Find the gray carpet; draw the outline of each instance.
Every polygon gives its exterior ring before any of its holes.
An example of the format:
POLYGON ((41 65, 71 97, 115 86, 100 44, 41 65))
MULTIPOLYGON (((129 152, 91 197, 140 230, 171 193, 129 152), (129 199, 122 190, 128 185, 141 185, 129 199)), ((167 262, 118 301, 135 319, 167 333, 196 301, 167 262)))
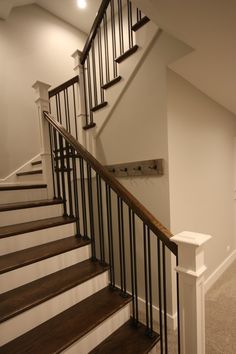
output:
POLYGON ((206 354, 236 354, 236 260, 226 271, 206 294, 206 354))

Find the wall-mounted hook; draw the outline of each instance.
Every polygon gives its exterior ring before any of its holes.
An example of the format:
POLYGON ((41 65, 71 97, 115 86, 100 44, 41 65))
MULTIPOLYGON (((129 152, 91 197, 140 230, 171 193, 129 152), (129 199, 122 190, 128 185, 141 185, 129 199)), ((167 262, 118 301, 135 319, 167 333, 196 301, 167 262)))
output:
POLYGON ((116 169, 114 168, 109 170, 107 170, 111 173, 115 173, 116 171, 116 169))
POLYGON ((142 169, 142 167, 140 166, 136 167, 138 168, 133 168, 134 171, 141 171, 142 169))
POLYGON ((157 165, 153 165, 155 166, 149 166, 149 169, 156 170, 157 169, 157 165))
POLYGON ((120 167, 120 171, 123 172, 127 172, 129 170, 127 168, 121 169, 120 167))

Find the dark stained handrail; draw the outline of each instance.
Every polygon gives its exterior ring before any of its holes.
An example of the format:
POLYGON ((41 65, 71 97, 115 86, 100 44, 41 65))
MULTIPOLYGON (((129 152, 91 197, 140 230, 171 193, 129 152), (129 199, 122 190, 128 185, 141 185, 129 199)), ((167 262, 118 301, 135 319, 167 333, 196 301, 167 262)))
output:
POLYGON ((163 243, 177 256, 177 245, 173 242, 171 240, 172 235, 170 231, 159 222, 138 200, 115 178, 102 165, 62 126, 59 122, 54 119, 50 113, 45 111, 44 116, 49 123, 56 129, 77 152, 103 179, 112 189, 122 199, 150 229, 154 234, 158 236, 163 243))
POLYGON ((56 95, 67 88, 73 85, 74 84, 79 82, 79 77, 78 75, 60 85, 49 91, 49 98, 50 98, 56 95))
POLYGON ((80 58, 80 63, 83 65, 87 57, 89 51, 91 47, 93 39, 94 39, 97 33, 97 31, 101 23, 105 12, 110 2, 110 0, 103 0, 100 7, 89 34, 83 50, 82 54, 80 58))

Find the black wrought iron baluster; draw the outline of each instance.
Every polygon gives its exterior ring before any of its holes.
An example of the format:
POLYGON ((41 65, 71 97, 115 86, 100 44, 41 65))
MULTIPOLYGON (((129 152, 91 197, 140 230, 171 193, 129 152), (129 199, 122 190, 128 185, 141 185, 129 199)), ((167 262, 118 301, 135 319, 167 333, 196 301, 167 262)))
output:
POLYGON ((88 54, 87 61, 87 71, 88 87, 89 104, 89 114, 90 120, 89 124, 92 124, 93 122, 93 114, 91 110, 92 106, 93 108, 93 104, 92 87, 91 77, 90 62, 90 57, 88 54))
POLYGON ((150 229, 148 227, 147 232, 147 247, 148 265, 148 272, 149 280, 148 278, 149 290, 149 305, 150 323, 150 327, 149 336, 152 336, 153 334, 153 314, 152 295, 152 273, 151 266, 152 262, 151 257, 150 233, 150 229))
POLYGON ((64 106, 65 122, 66 130, 69 131, 69 121, 68 114, 67 105, 66 94, 66 90, 63 90, 64 100, 64 106))
POLYGON ((101 104, 103 101, 104 103, 104 89, 103 91, 102 87, 104 84, 103 66, 103 56, 102 49, 101 32, 101 28, 99 28, 98 31, 98 44, 97 46, 98 50, 99 68, 100 87, 101 104))
POLYGON ((111 201, 111 193, 109 185, 106 184, 106 197, 107 217, 107 223, 108 237, 109 255, 110 275, 110 286, 113 287, 115 286, 115 282, 114 265, 114 259, 113 240, 112 224, 111 209, 112 208, 111 201))
POLYGON ((87 183, 88 191, 89 207, 89 211, 90 229, 91 244, 92 252, 92 260, 96 260, 96 256, 95 237, 94 218, 94 214, 93 195, 92 176, 92 172, 91 167, 87 162, 87 183))
POLYGON ((59 133, 59 142, 60 158, 60 162, 59 171, 61 175, 62 188, 62 192, 64 209, 64 216, 68 216, 67 209, 67 199, 66 195, 65 178, 65 169, 64 152, 64 148, 63 139, 61 135, 59 133))
POLYGON ((127 0, 127 4, 128 18, 128 27, 129 43, 129 48, 132 48, 133 46, 133 39, 132 22, 132 5, 130 0, 127 0))
POLYGON ((87 238, 88 235, 87 230, 87 216, 86 197, 85 185, 84 168, 84 162, 83 158, 79 157, 80 169, 80 176, 81 194, 82 209, 83 221, 83 237, 87 238))
POLYGON ((147 250, 147 235, 146 228, 147 228, 145 224, 143 224, 143 235, 144 253, 144 271, 145 289, 145 297, 146 315, 146 330, 147 334, 148 334, 150 330, 149 323, 149 308, 148 301, 149 303, 148 288, 148 269, 147 250))
POLYGON ((134 285, 135 303, 135 320, 137 326, 139 321, 139 316, 138 295, 138 291, 137 272, 137 261, 136 242, 136 234, 135 219, 135 215, 133 211, 132 211, 131 215, 132 223, 132 229, 133 233, 132 235, 133 241, 134 259, 134 285))
POLYGON ((100 252, 100 260, 103 265, 105 262, 105 254, 104 235, 104 228, 103 221, 104 223, 103 216, 103 207, 102 194, 101 179, 99 175, 97 173, 96 175, 97 193, 97 206, 98 214, 99 230, 99 234, 100 252))
POLYGON ((89 93, 88 84, 88 75, 87 70, 85 64, 83 66, 83 82, 84 96, 85 114, 85 123, 87 127, 89 124, 90 114, 88 106, 89 108, 90 106, 90 102, 88 102, 89 93))
POLYGON ((72 87, 73 96, 73 100, 74 114, 75 128, 75 132, 76 140, 78 140, 78 133, 77 118, 76 102, 75 93, 75 83, 72 87))
POLYGON ((112 39, 112 43, 113 61, 113 72, 114 78, 117 77, 117 63, 115 60, 117 56, 117 52, 116 35, 116 28, 115 17, 114 0, 111 0, 110 4, 111 8, 111 23, 112 39))
POLYGON ((65 142, 65 146, 66 162, 67 180, 68 200, 69 206, 69 216, 72 217, 74 216, 73 207, 72 191, 72 187, 71 170, 71 163, 70 152, 70 148, 68 142, 65 142))
POLYGON ((66 93, 67 110, 68 124, 69 133, 70 132, 71 134, 71 119, 70 114, 69 99, 68 92, 68 88, 67 87, 65 91, 66 93))
POLYGON ((120 50, 120 54, 121 56, 124 52, 124 42, 123 25, 123 13, 122 4, 122 0, 117 0, 118 2, 118 13, 119 29, 119 34, 120 50))
POLYGON ((135 302, 135 284, 134 265, 134 254, 133 237, 133 233, 132 216, 132 212, 130 208, 129 209, 129 227, 130 245, 130 256, 131 274, 131 281, 132 299, 132 315, 133 323, 136 324, 135 302))
POLYGON ((54 199, 56 199, 56 195, 55 178, 55 173, 54 168, 55 160, 54 156, 55 156, 53 152, 54 147, 53 136, 53 127, 50 125, 48 125, 49 131, 50 144, 51 160, 52 177, 53 187, 53 191, 54 199))
POLYGON ((159 314, 160 336, 160 344, 161 354, 165 353, 164 352, 163 341, 163 320, 162 322, 163 317, 162 298, 162 285, 161 266, 161 247, 160 240, 158 237, 157 242, 157 251, 158 269, 158 288, 159 306, 159 314))
POLYGON ((125 254, 124 235, 124 227, 123 208, 123 202, 119 196, 117 196, 118 217, 118 221, 119 241, 119 247, 120 267, 120 273, 121 289, 122 295, 126 295, 126 269, 125 254))
MULTIPOLYGON (((179 274, 180 273, 176 272, 176 283, 177 299, 177 324, 178 328, 177 329, 178 345, 178 354, 182 353, 181 352, 180 334, 180 316, 179 299, 179 274)), ((176 261, 176 265, 178 268, 178 256, 177 254, 176 261)))
POLYGON ((61 189, 61 185, 59 169, 59 158, 60 152, 58 142, 58 133, 57 133, 55 128, 53 128, 54 146, 54 150, 55 158, 54 156, 55 162, 55 169, 56 179, 57 191, 57 195, 59 199, 62 199, 61 189))
POLYGON ((166 282, 166 265, 165 250, 165 246, 163 242, 162 243, 162 255, 163 279, 163 296, 164 314, 164 328, 165 346, 165 354, 168 354, 168 342, 167 323, 167 305, 166 282))
POLYGON ((80 213, 79 202, 78 198, 79 198, 78 192, 78 188, 77 181, 78 181, 77 174, 76 156, 76 153, 74 149, 71 150, 72 156, 72 161, 73 177, 73 181, 74 199, 75 210, 76 224, 76 231, 77 236, 81 236, 80 227, 80 213))
POLYGON ((91 49, 92 57, 92 68, 93 84, 94 100, 94 105, 97 106, 98 104, 98 100, 97 83, 97 77, 96 68, 95 55, 94 42, 93 40, 91 49))
POLYGON ((118 219, 118 226, 119 244, 119 253, 120 271, 120 281, 121 291, 123 294, 124 288, 123 269, 122 254, 122 248, 121 231, 121 221, 120 204, 120 198, 121 197, 117 196, 117 201, 118 219))
POLYGON ((105 54, 105 58, 106 76, 106 82, 109 82, 110 80, 110 73, 109 56, 109 44, 107 28, 107 15, 105 12, 103 20, 104 34, 104 42, 105 54))
POLYGON ((62 125, 63 124, 62 120, 62 116, 61 103, 60 93, 57 94, 58 102, 58 107, 59 121, 62 125))

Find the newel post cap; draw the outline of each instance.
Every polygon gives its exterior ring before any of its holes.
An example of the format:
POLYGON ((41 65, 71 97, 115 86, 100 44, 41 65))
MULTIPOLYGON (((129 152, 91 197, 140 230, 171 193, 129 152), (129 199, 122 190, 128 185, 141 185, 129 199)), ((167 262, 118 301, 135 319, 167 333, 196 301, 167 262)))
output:
POLYGON ((80 60, 80 56, 81 58, 82 53, 81 51, 77 49, 74 53, 73 52, 71 56, 74 60, 74 70, 75 70, 81 67, 80 60))
POLYGON ((178 245, 182 246, 187 245, 195 247, 195 248, 200 247, 203 245, 212 238, 212 236, 208 234, 197 233, 188 231, 184 231, 180 233, 173 236, 171 239, 174 242, 178 245))
POLYGON ((32 86, 33 89, 35 89, 36 95, 36 102, 39 99, 47 100, 49 99, 48 95, 48 91, 51 86, 51 85, 48 84, 40 81, 36 81, 32 86))

